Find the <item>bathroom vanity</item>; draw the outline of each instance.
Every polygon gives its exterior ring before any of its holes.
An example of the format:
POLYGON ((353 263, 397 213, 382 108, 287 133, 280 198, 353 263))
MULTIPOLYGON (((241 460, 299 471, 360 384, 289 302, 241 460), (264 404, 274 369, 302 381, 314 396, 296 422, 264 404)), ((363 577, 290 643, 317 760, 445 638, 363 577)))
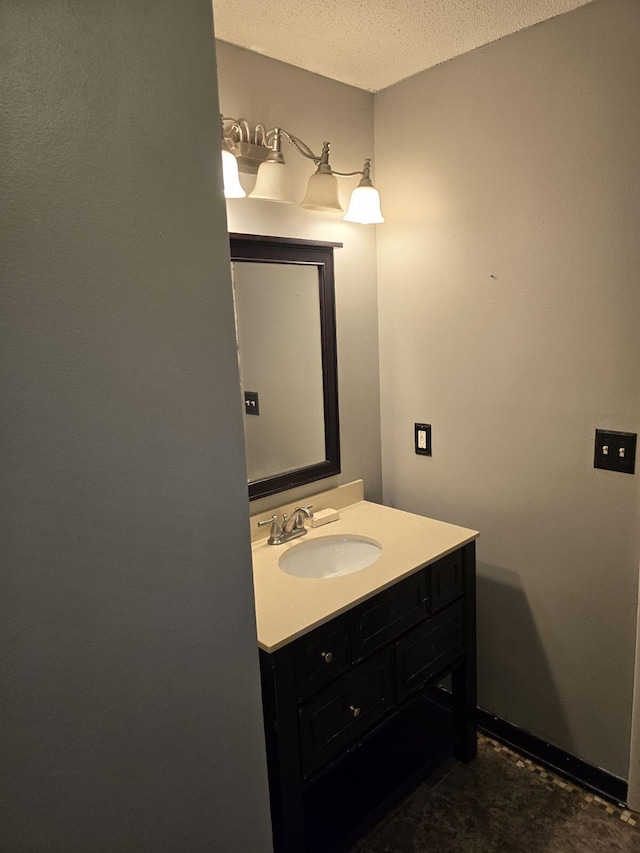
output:
POLYGON ((303 539, 360 535, 380 544, 381 556, 361 571, 336 577, 308 578, 290 577, 278 566, 282 555, 299 543, 269 546, 264 539, 253 545, 254 578, 272 817, 276 853, 343 850, 415 784, 451 754, 466 762, 476 754, 475 573, 475 532, 360 500, 340 510, 340 520, 309 532, 303 539), (438 684, 450 674, 451 692, 438 689, 438 684))

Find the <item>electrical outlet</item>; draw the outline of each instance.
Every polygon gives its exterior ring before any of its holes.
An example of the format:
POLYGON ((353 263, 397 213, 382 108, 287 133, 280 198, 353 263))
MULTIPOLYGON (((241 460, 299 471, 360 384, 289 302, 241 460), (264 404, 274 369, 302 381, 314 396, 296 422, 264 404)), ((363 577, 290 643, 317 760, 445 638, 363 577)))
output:
POLYGON ((596 429, 594 459, 594 467, 614 471, 631 474, 635 474, 635 458, 637 435, 636 433, 609 431, 596 429))
POLYGON ((432 456, 431 431, 431 425, 427 424, 420 424, 416 423, 414 426, 414 437, 415 453, 421 455, 432 456))
POLYGON ((251 392, 247 391, 244 392, 245 414, 250 415, 259 415, 259 405, 258 392, 251 392))

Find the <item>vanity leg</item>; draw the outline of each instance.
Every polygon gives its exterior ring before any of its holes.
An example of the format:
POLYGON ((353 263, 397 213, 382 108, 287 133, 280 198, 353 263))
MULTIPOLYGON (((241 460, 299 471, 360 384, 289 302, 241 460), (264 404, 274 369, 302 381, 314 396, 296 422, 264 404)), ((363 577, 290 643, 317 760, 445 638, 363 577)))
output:
POLYGON ((292 655, 290 645, 270 655, 260 650, 260 660, 271 813, 274 848, 274 853, 301 853, 305 847, 301 771, 297 733, 297 708, 292 655))
POLYGON ((475 561, 475 542, 471 542, 464 548, 464 564, 466 591, 465 602, 465 620, 466 652, 464 661, 452 671, 452 686, 453 716, 455 735, 454 756, 463 762, 470 762, 477 754, 477 685, 476 662, 476 584, 475 561))
POLYGON ((453 712, 455 736, 454 755, 457 759, 467 763, 473 759, 477 752, 477 738, 475 701, 471 697, 476 694, 469 683, 469 668, 465 662, 452 671, 452 686, 453 712))

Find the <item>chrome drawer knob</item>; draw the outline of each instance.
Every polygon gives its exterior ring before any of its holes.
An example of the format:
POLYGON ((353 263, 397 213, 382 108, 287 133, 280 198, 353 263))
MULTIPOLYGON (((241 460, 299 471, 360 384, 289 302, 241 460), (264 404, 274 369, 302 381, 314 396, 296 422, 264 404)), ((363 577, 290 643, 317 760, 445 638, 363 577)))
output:
POLYGON ((324 660, 325 663, 330 664, 334 661, 334 656, 332 652, 322 652, 321 655, 324 660))
POLYGON ((361 711, 360 707, 354 707, 353 705, 349 705, 349 710, 353 713, 353 717, 356 718, 360 716, 361 711))

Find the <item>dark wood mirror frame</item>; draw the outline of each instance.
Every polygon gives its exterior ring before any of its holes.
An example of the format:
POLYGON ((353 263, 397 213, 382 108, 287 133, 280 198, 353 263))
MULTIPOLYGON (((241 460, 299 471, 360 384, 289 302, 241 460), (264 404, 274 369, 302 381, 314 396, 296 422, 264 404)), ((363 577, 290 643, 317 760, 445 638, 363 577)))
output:
POLYGON ((337 368, 334 268, 332 249, 342 247, 342 243, 321 242, 297 239, 230 233, 230 261, 315 265, 318 269, 321 347, 322 358, 324 410, 325 448, 325 459, 318 463, 248 483, 250 501, 267 496, 340 473, 340 457, 337 368))

